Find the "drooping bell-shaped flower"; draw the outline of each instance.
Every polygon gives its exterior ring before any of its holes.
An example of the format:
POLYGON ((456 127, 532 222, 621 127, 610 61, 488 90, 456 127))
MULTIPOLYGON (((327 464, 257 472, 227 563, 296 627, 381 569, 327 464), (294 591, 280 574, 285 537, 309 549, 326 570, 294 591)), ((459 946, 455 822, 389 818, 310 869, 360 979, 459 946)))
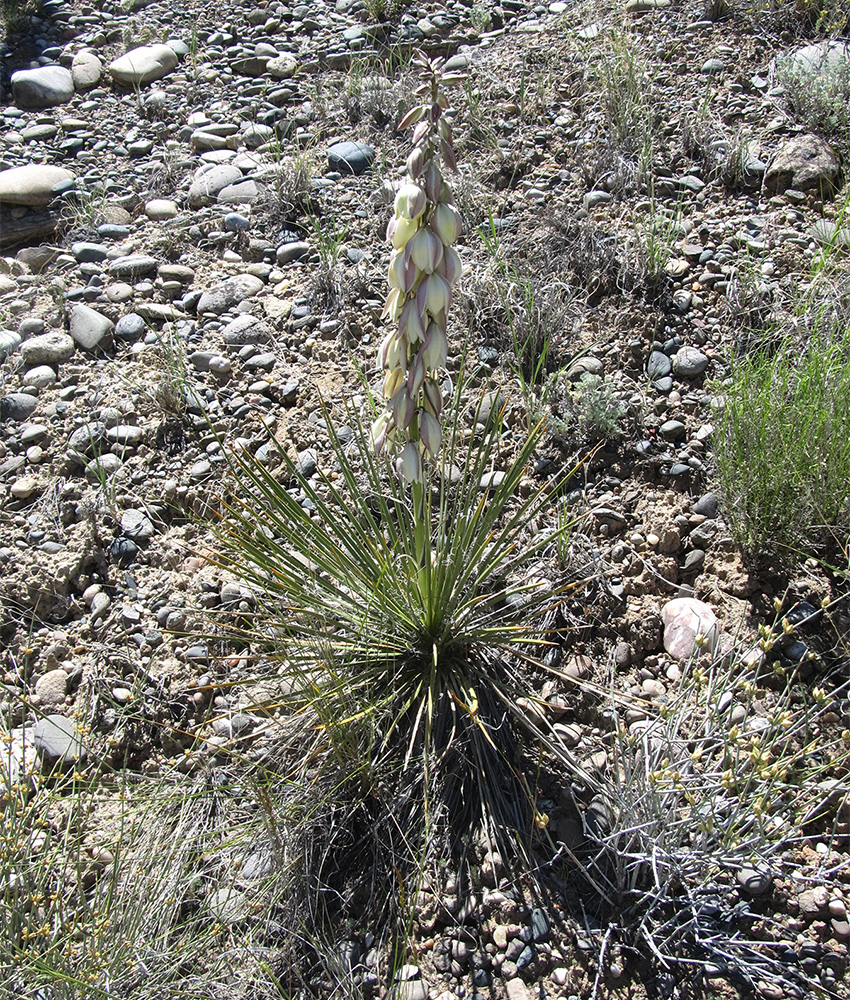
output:
MULTIPOLYGON (((405 294, 412 290, 421 273, 420 269, 412 259, 412 254, 408 254, 407 249, 403 250, 395 250, 391 258, 388 274, 388 282, 393 289, 397 289, 405 294)), ((420 234, 418 233, 408 242, 408 248, 413 244, 420 234)))
POLYGON ((435 232, 427 226, 420 229, 408 242, 406 249, 418 269, 427 274, 433 273, 439 267, 444 255, 444 247, 442 242, 435 232))
POLYGON ((453 244, 461 232, 461 217, 454 207, 446 203, 441 203, 436 208, 431 219, 431 226, 446 246, 453 244))
POLYGON ((390 414, 385 411, 372 423, 370 433, 372 447, 377 455, 381 454, 386 443, 388 433, 390 426, 390 414))
POLYGON ((418 184, 406 183, 399 190, 395 199, 395 214, 401 218, 412 220, 417 220, 422 214, 427 206, 427 200, 425 192, 418 184))
POLYGON ((446 246, 444 252, 443 259, 435 270, 446 279, 450 286, 454 286, 461 276, 462 270, 462 263, 459 255, 455 249, 450 246, 446 246))
POLYGON ((431 317, 436 317, 448 310, 451 299, 451 289, 445 278, 438 274, 432 273, 419 286, 417 293, 417 303, 421 313, 427 312, 431 317))
POLYGON ((403 383, 393 396, 391 400, 391 409, 394 422, 396 426, 401 428, 406 431, 408 428, 416 410, 415 403, 407 391, 406 387, 403 383))
POLYGON ((392 244, 395 249, 399 249, 403 248, 418 229, 418 221, 402 217, 398 219, 396 228, 392 238, 392 244))
POLYGON ((420 352, 423 361, 426 367, 431 370, 444 366, 446 362, 448 345, 445 332, 440 323, 432 322, 428 328, 423 346, 420 352))
POLYGON ((441 443, 441 429, 440 424, 436 417, 425 410, 421 410, 419 414, 419 428, 420 438, 426 449, 432 458, 436 458, 439 452, 441 443))
POLYGON ((402 308, 398 323, 398 329, 406 338, 411 347, 416 347, 425 337, 425 326, 415 298, 410 298, 402 308))
POLYGON ((416 443, 412 441, 408 441, 405 445, 397 464, 398 470, 405 481, 409 483, 421 481, 422 477, 422 463, 419 449, 416 443))

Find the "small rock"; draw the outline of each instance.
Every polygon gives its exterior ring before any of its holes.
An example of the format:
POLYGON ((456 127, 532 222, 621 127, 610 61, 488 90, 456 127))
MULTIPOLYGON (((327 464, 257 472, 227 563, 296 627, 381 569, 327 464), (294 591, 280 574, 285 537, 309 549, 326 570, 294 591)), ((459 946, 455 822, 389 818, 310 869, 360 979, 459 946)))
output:
POLYGON ((143 511, 131 508, 124 511, 121 518, 121 529, 124 536, 135 541, 148 541, 156 531, 152 521, 143 511))
POLYGON ((62 669, 55 669, 47 672, 38 679, 35 686, 35 693, 41 700, 43 706, 52 708, 63 704, 67 691, 68 674, 62 669))
POLYGON ((177 216, 179 212, 178 206, 174 201, 166 199, 154 199, 145 203, 145 213, 147 217, 153 221, 163 221, 171 219, 177 216))
POLYGON ((328 149, 328 161, 330 169, 342 173, 356 175, 364 174, 374 161, 375 151, 372 147, 358 142, 345 141, 335 144, 328 149))
POLYGON ((738 871, 737 876, 738 885, 750 896, 760 896, 772 889, 773 881, 772 874, 769 869, 763 867, 745 866, 738 871))
POLYGON ((264 286, 263 280, 251 274, 243 274, 228 279, 212 287, 203 293, 198 303, 197 310, 199 314, 208 313, 220 314, 234 307, 246 299, 256 295, 264 286))
POLYGON ((659 429, 659 433, 666 441, 675 442, 684 440, 686 433, 686 429, 685 424, 678 420, 672 419, 664 422, 659 429))
POLYGON ((88 50, 82 50, 74 56, 71 67, 71 74, 74 86, 79 93, 91 89, 99 82, 103 72, 103 64, 96 54, 88 50))
POLYGON ((47 206, 55 196, 55 188, 74 180, 75 175, 66 169, 46 164, 29 164, 0 171, 0 203, 33 207, 47 206))
POLYGON ((829 890, 824 886, 818 886, 814 888, 802 891, 797 898, 800 915, 809 919, 813 919, 828 910, 828 906, 830 897, 829 890))
POLYGON ((26 393, 13 392, 8 394, 0 399, 0 419, 5 419, 17 422, 25 421, 37 407, 38 401, 36 396, 26 393))
POLYGON ((764 188, 768 193, 779 194, 790 188, 800 191, 814 190, 824 195, 834 192, 842 164, 836 150, 820 137, 814 134, 793 137, 782 145, 775 155, 764 175, 764 188))
POLYGON ((85 305, 76 305, 71 312, 69 322, 70 334, 76 344, 85 350, 91 351, 101 346, 103 342, 109 338, 114 327, 113 322, 95 310, 85 305))
POLYGON ((75 343, 72 337, 60 332, 52 332, 37 336, 25 341, 21 347, 21 356, 26 366, 57 365, 71 358, 75 350, 75 343))
POLYGON ((85 758, 86 754, 81 738, 73 721, 59 714, 51 714, 39 720, 35 727, 34 744, 47 763, 68 766, 85 758))
POLYGON ((713 650, 716 645, 719 634, 717 619, 710 607, 695 598, 683 597, 668 601, 662 610, 662 619, 664 626, 664 649, 675 659, 684 660, 697 652, 696 637, 701 634, 706 640, 706 648, 713 650))
POLYGON ((112 77, 116 82, 129 85, 143 85, 164 77, 178 66, 178 58, 173 48, 165 44, 145 45, 131 50, 112 62, 109 67, 112 77))
POLYGON ((716 494, 712 493, 707 493, 700 497, 695 503, 693 507, 694 512, 707 518, 712 519, 716 517, 718 512, 718 499, 716 494))
POLYGON ((690 346, 682 346, 672 359, 672 370, 675 375, 686 378, 694 378, 702 374, 708 366, 709 358, 698 349, 690 346))

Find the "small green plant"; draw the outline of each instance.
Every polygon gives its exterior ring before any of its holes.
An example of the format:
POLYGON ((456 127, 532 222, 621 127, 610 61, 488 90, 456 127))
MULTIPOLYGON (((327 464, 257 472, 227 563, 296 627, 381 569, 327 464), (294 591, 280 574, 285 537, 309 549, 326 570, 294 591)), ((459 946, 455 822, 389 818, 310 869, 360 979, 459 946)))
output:
POLYGON ((615 185, 621 188, 628 188, 645 183, 652 173, 654 132, 659 120, 653 80, 646 62, 633 37, 616 35, 610 38, 604 51, 591 63, 589 71, 598 84, 598 97, 605 119, 605 146, 608 151, 601 156, 597 169, 598 173, 607 174, 615 185))
POLYGON ((826 36, 838 37, 845 31, 850 23, 850 15, 844 0, 757 0, 756 4, 750 3, 740 9, 749 18, 755 17, 760 24, 773 26, 777 30, 795 31, 801 34, 814 31, 826 36))
POLYGON ((717 474, 737 540, 754 551, 770 545, 789 546, 796 550, 816 548, 824 541, 825 528, 846 530, 850 522, 847 484, 850 474, 850 325, 816 324, 804 343, 790 335, 734 361, 731 377, 721 388, 723 402, 716 442, 717 474))
POLYGON ((364 0, 364 8, 370 23, 382 24, 396 21, 410 4, 412 0, 364 0))
POLYGON ((781 59, 777 62, 777 78, 795 115, 806 128, 823 135, 836 143, 843 154, 850 154, 850 61, 845 58, 832 59, 826 54, 821 65, 800 65, 792 55, 781 59))
POLYGON ((563 282, 547 281, 543 287, 532 277, 519 271, 508 259, 499 236, 495 218, 490 210, 487 225, 478 229, 490 262, 478 288, 470 287, 467 293, 471 300, 470 315, 473 329, 504 352, 508 366, 520 383, 529 428, 545 417, 564 368, 558 361, 557 341, 570 320, 574 305, 572 291, 563 282))
POLYGON ((344 282, 340 259, 345 240, 348 234, 348 227, 331 216, 310 216, 308 220, 320 258, 320 266, 314 270, 310 282, 310 294, 327 310, 339 305, 343 298, 344 290, 344 282))
POLYGON ((0 20, 7 35, 18 28, 23 22, 24 18, 35 10, 35 4, 30 0, 0 0, 0 20))
POLYGON ((572 403, 579 430, 590 442, 611 440, 622 435, 621 422, 627 411, 623 403, 616 398, 613 388, 598 375, 585 372, 571 389, 572 403))
POLYGON ((470 25, 476 32, 481 33, 485 32, 489 30, 492 22, 492 16, 486 4, 480 3, 474 3, 470 11, 469 16, 470 25))

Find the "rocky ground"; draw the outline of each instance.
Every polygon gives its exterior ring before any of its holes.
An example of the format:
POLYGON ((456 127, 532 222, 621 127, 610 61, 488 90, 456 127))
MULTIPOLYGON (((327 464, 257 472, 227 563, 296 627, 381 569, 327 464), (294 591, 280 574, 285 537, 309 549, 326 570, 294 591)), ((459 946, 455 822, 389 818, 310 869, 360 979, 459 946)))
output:
MULTIPOLYGON (((383 234, 410 140, 394 126, 411 102, 410 51, 420 44, 469 74, 456 99, 457 199, 467 224, 458 248, 466 268, 452 314, 452 370, 464 353, 473 388, 500 389, 515 433, 547 409, 553 419, 536 474, 552 475, 600 443, 566 504, 581 521, 577 535, 596 577, 572 612, 583 623, 563 649, 563 683, 542 692, 560 712, 564 736, 588 772, 612 766, 603 704, 606 688, 629 701, 623 724, 641 727, 671 698, 694 651, 690 607, 721 650, 754 646, 755 626, 795 613, 809 628, 776 644, 789 670, 811 649, 833 650, 847 638, 840 577, 813 560, 782 564, 744 553, 731 538, 731 514, 712 482, 714 432, 721 387, 748 335, 784 302, 840 223, 845 196, 837 151, 795 119, 775 78, 775 60, 807 44, 777 23, 739 16, 710 21, 702 3, 631 0, 626 4, 496 2, 411 5, 380 25, 361 0, 216 4, 48 1, 10 26, 2 51, 0 161, 0 486, 4 677, 2 720, 12 770, 87 762, 144 775, 197 775, 234 745, 259 754, 274 735, 243 660, 200 638, 208 615, 246 602, 239 584, 213 565, 204 517, 215 514, 232 447, 263 452, 274 433, 308 475, 332 459, 319 400, 338 416, 373 375, 389 251, 383 234), (505 306, 516 305, 537 350, 549 339, 548 383, 520 379, 505 306)), ((753 990, 762 996, 845 996, 848 885, 846 769, 821 773, 829 820, 754 876, 738 863, 712 886, 711 905, 756 942, 770 941, 789 973, 740 971, 740 958, 667 969, 638 956, 606 919, 577 907, 574 887, 555 913, 496 882, 460 903, 449 885, 425 887, 416 915, 414 959, 397 971, 404 997, 681 996, 753 990)), ((806 663, 793 676, 828 693, 823 734, 849 726, 841 673, 806 663)), ((579 852, 593 795, 574 787, 579 813, 551 806, 556 839, 579 852)), ((360 988, 381 989, 369 940, 356 939, 360 988)), ((244 922, 245 912, 212 890, 201 901, 221 924, 244 922)), ((253 986, 245 970, 231 973, 232 996, 253 986)), ((762 716, 781 695, 761 694, 762 716)))

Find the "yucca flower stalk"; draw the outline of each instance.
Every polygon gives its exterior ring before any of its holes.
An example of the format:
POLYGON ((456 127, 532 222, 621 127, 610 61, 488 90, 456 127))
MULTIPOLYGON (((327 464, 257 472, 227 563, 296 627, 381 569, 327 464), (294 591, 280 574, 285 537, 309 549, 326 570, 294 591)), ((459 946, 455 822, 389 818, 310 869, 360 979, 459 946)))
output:
POLYGON ((461 261, 453 246, 462 228, 461 218, 453 204, 452 188, 443 178, 443 164, 456 171, 451 127, 444 114, 450 105, 442 86, 461 83, 465 74, 444 72, 442 58, 430 60, 421 52, 413 58, 421 80, 414 93, 424 100, 405 115, 398 127, 414 126, 413 149, 407 160, 407 177, 396 196, 393 216, 386 230, 393 247, 388 274, 389 291, 382 316, 393 325, 381 344, 378 361, 382 371, 385 409, 372 426, 372 440, 378 455, 389 444, 397 447, 396 473, 413 486, 414 507, 424 523, 424 485, 427 461, 437 458, 442 444, 441 418, 443 399, 435 374, 447 361, 447 316, 454 286, 461 273, 461 261))

